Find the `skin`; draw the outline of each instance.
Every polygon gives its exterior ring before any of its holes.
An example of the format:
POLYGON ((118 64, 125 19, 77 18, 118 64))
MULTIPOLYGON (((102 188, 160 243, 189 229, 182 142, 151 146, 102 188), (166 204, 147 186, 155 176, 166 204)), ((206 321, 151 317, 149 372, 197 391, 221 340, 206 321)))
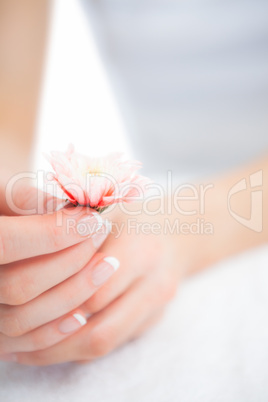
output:
MULTIPOLYGON (((113 223, 112 232, 99 233, 101 242, 91 235, 81 236, 78 230, 68 231, 68 223, 71 218, 78 228, 79 219, 93 215, 91 210, 84 208, 64 208, 56 212, 47 213, 47 201, 53 201, 54 211, 61 201, 39 193, 42 200, 38 215, 17 216, 9 206, 5 196, 5 185, 13 174, 29 167, 29 159, 34 130, 45 45, 45 40, 49 11, 49 1, 21 0, 20 5, 14 0, 1 0, 0 27, 1 54, 8 64, 8 68, 0 68, 0 110, 6 110, 0 117, 1 162, 5 168, 0 175, 0 286, 0 354, 2 360, 9 360, 28 365, 47 365, 72 361, 80 362, 91 361, 109 353, 124 343, 141 335, 160 319, 168 302, 174 297, 181 282, 185 278, 210 266, 218 261, 249 248, 265 243, 268 239, 268 219, 266 206, 268 201, 268 157, 264 155, 254 162, 221 177, 211 178, 208 182, 214 185, 205 195, 205 211, 200 211, 199 200, 186 199, 192 192, 187 188, 183 194, 185 199, 180 201, 180 209, 173 207, 170 212, 167 207, 169 199, 165 195, 162 200, 165 205, 161 213, 152 214, 158 207, 159 200, 148 204, 134 203, 124 212, 120 206, 101 215, 113 223), (259 170, 263 172, 263 229, 259 233, 242 225, 232 217, 227 206, 228 193, 235 183, 259 170), (172 233, 164 233, 163 229, 166 218, 172 223, 177 219, 190 225, 199 218, 211 223, 213 227, 213 235, 172 233), (101 265, 107 256, 116 257, 121 263, 118 271, 111 271, 110 277, 100 285, 94 285, 92 278, 95 269, 101 265), (73 313, 87 318, 87 324, 64 334, 60 329, 62 322, 67 318, 73 319, 73 313), (128 232, 127 225, 130 219, 137 221, 134 230, 128 232), (147 223, 147 233, 141 233, 138 225, 147 223), (155 233, 153 223, 160 224, 161 232, 155 233), (118 237, 118 227, 124 228, 118 237), (196 210, 192 216, 186 212, 196 210), (63 224, 58 225, 59 218, 63 224)), ((18 206, 26 211, 37 206, 37 190, 30 186, 29 180, 22 180, 15 188, 15 198, 18 206)), ((232 209, 242 216, 246 216, 249 210, 250 190, 242 191, 232 199, 232 209)))
MULTIPOLYGON (((22 364, 37 365, 46 365, 72 361, 89 361, 107 354, 125 342, 137 337, 154 324, 161 316, 165 307, 176 293, 179 283, 188 276, 204 269, 222 259, 248 248, 267 242, 268 238, 268 221, 267 210, 263 209, 263 231, 256 232, 240 224, 229 213, 226 201, 229 189, 238 181, 261 169, 264 177, 263 194, 263 205, 267 205, 268 197, 268 159, 264 158, 256 163, 218 179, 213 180, 214 188, 206 195, 205 212, 202 216, 207 222, 212 222, 214 230, 212 235, 203 235, 171 233, 154 233, 152 224, 158 222, 162 228, 167 217, 172 223, 177 218, 191 225, 202 214, 191 216, 177 213, 175 206, 171 215, 166 213, 153 215, 147 214, 158 209, 158 201, 152 201, 144 212, 144 204, 135 203, 128 206, 128 210, 123 212, 119 206, 104 215, 113 222, 113 229, 94 258, 76 274, 35 298, 29 296, 30 302, 21 301, 17 302, 7 300, 4 306, 4 316, 8 323, 4 333, 0 338, 0 344, 3 352, 8 353, 3 359, 15 360, 22 364), (63 311, 70 299, 76 299, 77 288, 76 281, 77 275, 81 275, 83 285, 79 293, 85 288, 85 294, 92 295, 82 303, 76 302, 78 311, 85 316, 91 314, 85 326, 69 336, 61 336, 57 330, 63 311), (83 272, 91 269, 92 262, 107 255, 115 256, 120 262, 120 269, 100 288, 92 291, 89 276, 83 272), (131 220, 137 220, 136 227, 129 232, 126 225, 131 220), (137 233, 140 224, 146 223, 146 233, 137 233), (53 320, 48 311, 54 305, 53 320), (12 329, 19 322, 19 331, 12 329), (118 237, 119 224, 123 229, 118 237), (45 323, 41 326, 40 314, 45 323)), ((19 287, 25 286, 28 267, 21 262, 18 268, 10 274, 9 267, 2 271, 3 284, 7 281, 5 275, 10 275, 19 287)), ((242 215, 248 208, 249 193, 241 192, 234 200, 232 208, 242 215)), ((188 201, 186 198, 179 202, 183 211, 199 210, 199 200, 188 201)), ((38 275, 39 270, 33 264, 30 278, 36 276, 34 292, 46 278, 38 275)), ((83 248, 88 240, 65 250, 67 261, 75 247, 80 257, 84 256, 82 250, 77 250, 78 246, 83 248)), ((59 258, 57 252, 49 256, 48 267, 55 264, 55 259, 59 258)), ((57 284, 60 279, 61 271, 50 270, 57 273, 57 284)), ((74 265, 70 259, 70 275, 74 265)), ((183 196, 191 196, 187 189, 183 196)), ((69 307, 72 315, 74 305, 69 307)), ((51 220, 55 219, 55 214, 51 214, 51 220)))

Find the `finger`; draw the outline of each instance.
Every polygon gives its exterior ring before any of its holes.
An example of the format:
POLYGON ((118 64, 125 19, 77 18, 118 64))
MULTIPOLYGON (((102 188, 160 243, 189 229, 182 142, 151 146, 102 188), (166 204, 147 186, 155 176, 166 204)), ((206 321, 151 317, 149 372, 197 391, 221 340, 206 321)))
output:
MULTIPOLYGON (((120 275, 113 276, 110 280, 103 285, 100 289, 89 298, 85 302, 82 307, 87 313, 91 315, 96 313, 102 310, 108 306, 111 302, 120 296, 127 291, 127 289, 131 287, 133 283, 144 276, 145 276, 146 272, 142 271, 141 267, 135 267, 133 270, 128 264, 122 264, 120 260, 120 275)), ((116 253, 112 254, 116 256, 120 254, 115 252, 116 253)), ((108 251, 108 255, 110 250, 105 249, 105 252, 108 251)))
MULTIPOLYGON (((135 340, 149 330, 159 322, 162 318, 164 314, 164 309, 160 309, 162 310, 156 312, 147 318, 141 325, 132 335, 129 340, 130 341, 135 340)), ((87 364, 93 360, 94 360, 92 357, 91 359, 83 360, 76 361, 77 364, 87 364)))
POLYGON ((152 298, 155 298, 155 289, 149 286, 149 282, 145 281, 139 281, 126 293, 112 303, 105 309, 89 318, 87 324, 77 333, 57 344, 47 349, 29 353, 18 353, 12 357, 22 364, 33 365, 50 365, 69 361, 88 360, 92 360, 105 355, 128 340, 150 314, 152 309, 152 298))
MULTIPOLYGON (((81 309, 77 309, 67 315, 42 326, 28 333, 16 338, 0 334, 0 360, 2 355, 17 352, 28 352, 45 349, 61 341, 81 329, 87 322, 85 315, 81 309)), ((5 356, 6 360, 7 356, 5 356)))
POLYGON ((100 251, 105 253, 107 255, 112 255, 118 258, 120 257, 120 275, 112 277, 110 281, 105 284, 102 288, 86 301, 83 307, 84 307, 88 314, 93 314, 101 310, 110 304, 115 299, 125 292, 136 280, 147 275, 156 269, 156 265, 154 256, 150 256, 146 259, 146 265, 143 257, 133 259, 129 259, 129 255, 132 255, 133 251, 133 246, 127 239, 125 240, 121 238, 115 239, 112 233, 103 246, 100 251), (124 253, 121 252, 123 248, 124 253))
POLYGON ((10 209, 9 215, 32 215, 50 213, 55 212, 59 210, 69 203, 64 200, 65 199, 59 198, 41 190, 37 187, 32 184, 30 184, 28 180, 20 180, 14 187, 10 198, 7 193, 7 201, 9 205, 10 209))
POLYGON ((101 216, 88 208, 74 207, 75 208, 63 209, 54 214, 30 216, 8 217, 0 217, 0 265, 20 260, 39 255, 53 253, 62 249, 69 247, 82 241, 96 233, 103 223, 101 216))
POLYGON ((73 246, 55 253, 31 258, 2 266, 0 269, 0 303, 11 305, 18 305, 26 303, 80 271, 90 260, 98 248, 109 234, 110 227, 105 225, 93 237, 73 246))
MULTIPOLYGON (((159 322, 162 318, 164 314, 164 309, 159 309, 161 310, 158 310, 150 316, 146 318, 144 322, 137 329, 132 335, 129 340, 131 341, 136 339, 138 338, 150 329, 159 322)), ((95 359, 90 359, 77 361, 76 363, 81 364, 86 364, 90 362, 95 359)))
POLYGON ((13 337, 20 336, 40 326, 66 314, 81 305, 105 283, 115 272, 119 266, 119 261, 112 257, 103 257, 100 253, 96 253, 89 263, 79 272, 41 295, 35 299, 23 305, 15 306, 0 305, 0 331, 6 335, 13 337))

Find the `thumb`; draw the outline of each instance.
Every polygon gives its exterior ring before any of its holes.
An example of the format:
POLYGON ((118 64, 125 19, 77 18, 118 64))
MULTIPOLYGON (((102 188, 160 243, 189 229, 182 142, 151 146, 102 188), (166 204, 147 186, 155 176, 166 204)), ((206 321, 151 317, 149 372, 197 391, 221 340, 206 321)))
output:
POLYGON ((62 199, 54 196, 39 189, 28 182, 27 182, 15 187, 13 191, 11 192, 6 191, 5 198, 6 204, 8 209, 7 212, 8 215, 30 215, 43 214, 55 212, 62 208, 69 203, 62 199))

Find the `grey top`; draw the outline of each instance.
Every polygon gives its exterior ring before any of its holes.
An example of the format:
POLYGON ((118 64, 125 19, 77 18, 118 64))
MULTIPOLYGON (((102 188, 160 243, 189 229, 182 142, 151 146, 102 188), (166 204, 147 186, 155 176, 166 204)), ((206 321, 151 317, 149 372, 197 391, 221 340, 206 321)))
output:
POLYGON ((237 164, 254 156, 268 148, 268 50, 268 0, 85 0, 81 0, 93 27, 102 56, 120 105, 122 112, 136 156, 144 161, 146 173, 160 174, 171 168, 177 173, 189 171, 207 172, 218 171, 237 164))

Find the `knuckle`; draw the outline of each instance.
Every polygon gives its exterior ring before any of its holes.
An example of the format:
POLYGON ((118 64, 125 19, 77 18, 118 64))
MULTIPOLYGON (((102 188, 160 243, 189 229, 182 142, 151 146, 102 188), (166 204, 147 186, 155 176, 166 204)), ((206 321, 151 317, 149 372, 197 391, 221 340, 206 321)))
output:
POLYGON ((72 272, 73 274, 78 273, 82 271, 85 265, 88 261, 88 257, 86 254, 82 253, 81 254, 81 249, 78 247, 76 247, 72 249, 71 258, 71 262, 72 272))
POLYGON ((83 303, 85 295, 85 289, 88 290, 87 284, 83 279, 83 277, 78 276, 73 280, 71 282, 71 286, 69 286, 65 289, 64 298, 64 307, 66 311, 70 311, 83 303))
POLYGON ((14 297, 12 296, 13 290, 13 284, 11 280, 10 274, 6 271, 3 270, 1 273, 0 288, 0 295, 1 303, 10 304, 9 301, 14 297))
POLYGON ((5 335, 11 337, 16 337, 20 336, 24 334, 24 331, 21 325, 21 322, 18 317, 18 314, 16 314, 16 309, 13 307, 8 307, 4 313, 2 314, 1 321, 1 332, 5 335))
POLYGON ((92 314, 96 313, 104 308, 107 304, 107 294, 105 293, 100 290, 93 295, 92 295, 90 299, 85 303, 86 305, 87 310, 92 314))
POLYGON ((0 290, 0 297, 2 302, 8 305, 14 306, 26 303, 30 298, 31 290, 32 286, 30 281, 23 281, 17 276, 12 274, 12 269, 3 272, 1 280, 2 287, 1 285, 0 290), (22 285, 23 282, 23 287, 22 285))
POLYGON ((62 227, 52 220, 52 216, 51 219, 47 220, 44 220, 44 231, 46 234, 46 236, 50 243, 54 250, 55 249, 60 249, 60 248, 62 241, 62 227))
POLYGON ((116 343, 116 331, 114 327, 110 326, 109 327, 105 326, 104 328, 97 328, 93 330, 91 334, 89 348, 90 346, 90 354, 94 356, 95 357, 101 357, 106 355, 112 351, 115 347, 116 343))
POLYGON ((21 275, 21 277, 17 276, 17 278, 13 286, 13 305, 19 305, 24 304, 31 300, 35 297, 37 288, 35 282, 32 278, 27 275, 23 274, 25 275, 21 275))
POLYGON ((14 286, 14 289, 13 302, 9 304, 16 306, 17 305, 21 305, 26 303, 32 299, 33 289, 33 288, 31 285, 31 283, 25 282, 24 281, 23 286, 17 286, 19 285, 14 286))

